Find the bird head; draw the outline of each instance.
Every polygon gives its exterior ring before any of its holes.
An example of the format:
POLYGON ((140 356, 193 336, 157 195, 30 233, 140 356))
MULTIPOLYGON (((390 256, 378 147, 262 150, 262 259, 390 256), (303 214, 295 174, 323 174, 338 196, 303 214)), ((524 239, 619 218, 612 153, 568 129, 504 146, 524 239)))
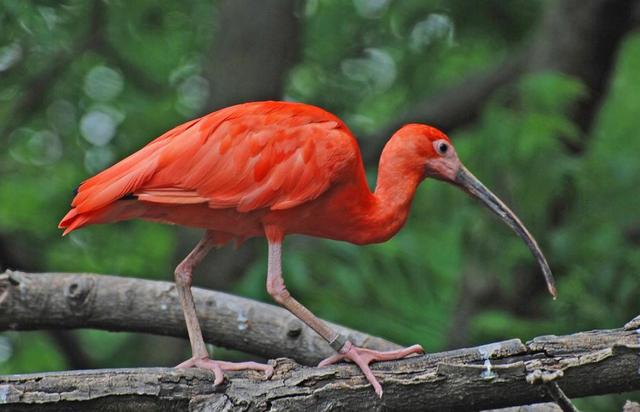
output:
POLYGON ((403 127, 401 135, 412 142, 408 145, 405 139, 405 147, 410 147, 413 152, 413 158, 423 169, 424 177, 431 177, 454 185, 481 202, 500 218, 506 224, 525 242, 540 266, 546 281, 548 289, 554 298, 557 296, 554 279, 548 264, 536 241, 516 215, 493 193, 485 186, 470 172, 464 166, 458 157, 457 153, 449 138, 439 130, 425 125, 412 124, 403 127))

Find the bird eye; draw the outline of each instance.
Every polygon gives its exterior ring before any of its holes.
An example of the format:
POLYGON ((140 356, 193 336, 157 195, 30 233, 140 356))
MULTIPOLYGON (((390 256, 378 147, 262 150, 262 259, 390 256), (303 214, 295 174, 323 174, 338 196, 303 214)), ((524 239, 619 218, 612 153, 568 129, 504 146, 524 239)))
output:
POLYGON ((440 142, 436 145, 437 151, 440 155, 444 155, 447 153, 449 146, 447 143, 443 142, 440 142))

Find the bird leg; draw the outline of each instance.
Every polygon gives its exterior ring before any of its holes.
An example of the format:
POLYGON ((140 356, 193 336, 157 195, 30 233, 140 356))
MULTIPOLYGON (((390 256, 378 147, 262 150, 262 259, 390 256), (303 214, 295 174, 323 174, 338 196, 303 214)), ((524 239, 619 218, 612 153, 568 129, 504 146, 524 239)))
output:
POLYGON ((421 345, 416 344, 409 347, 393 351, 377 351, 356 346, 347 340, 343 347, 340 349, 338 354, 329 357, 320 362, 318 366, 321 367, 336 363, 342 360, 346 360, 354 362, 363 372, 368 381, 371 383, 379 397, 382 397, 382 389, 379 383, 368 366, 371 362, 393 360, 401 359, 412 354, 423 354, 424 350, 421 345))
POLYGON ((250 369, 263 371, 267 380, 273 373, 273 366, 252 362, 241 362, 237 363, 211 360, 208 354, 197 317, 191 288, 192 280, 192 271, 215 245, 215 232, 207 231, 204 236, 190 254, 176 267, 175 274, 176 286, 184 314, 193 356, 175 367, 182 368, 195 367, 212 370, 215 376, 214 386, 223 382, 223 370, 237 370, 250 369))
POLYGON ((281 240, 275 241, 269 241, 267 288, 269 294, 278 302, 315 331, 331 345, 338 353, 320 362, 319 367, 327 366, 342 360, 348 360, 353 362, 360 368, 378 396, 382 397, 382 387, 370 369, 369 364, 375 361, 393 360, 400 359, 415 353, 419 354, 425 352, 419 344, 400 350, 384 352, 372 350, 355 346, 347 338, 330 327, 290 295, 283 280, 281 266, 281 240))

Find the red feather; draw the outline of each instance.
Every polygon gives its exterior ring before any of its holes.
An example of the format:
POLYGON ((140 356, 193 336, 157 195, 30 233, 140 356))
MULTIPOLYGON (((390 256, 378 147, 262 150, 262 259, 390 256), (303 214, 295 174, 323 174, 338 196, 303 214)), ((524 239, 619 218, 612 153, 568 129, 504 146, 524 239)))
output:
MULTIPOLYGON (((317 198, 325 192, 333 182, 339 179, 343 169, 356 167, 361 160, 356 141, 343 123, 333 115, 319 108, 303 104, 282 102, 256 102, 229 107, 181 125, 169 131, 125 159, 82 183, 72 203, 73 208, 60 223, 60 228, 66 228, 65 234, 84 225, 109 221, 121 220, 117 213, 94 213, 107 208, 131 194, 142 202, 170 205, 182 205, 204 203, 211 209, 232 208, 242 213, 263 209, 276 210, 290 209, 317 198)), ((131 211, 122 210, 128 217, 131 211)))

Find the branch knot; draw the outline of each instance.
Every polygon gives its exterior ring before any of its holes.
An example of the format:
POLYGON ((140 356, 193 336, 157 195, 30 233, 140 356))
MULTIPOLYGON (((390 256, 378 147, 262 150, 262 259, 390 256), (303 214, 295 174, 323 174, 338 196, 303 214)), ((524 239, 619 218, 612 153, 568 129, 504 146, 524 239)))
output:
POLYGON ((92 277, 85 276, 81 277, 71 277, 68 281, 64 289, 64 294, 67 304, 72 311, 76 312, 80 312, 79 315, 88 315, 95 292, 95 279, 92 277))

